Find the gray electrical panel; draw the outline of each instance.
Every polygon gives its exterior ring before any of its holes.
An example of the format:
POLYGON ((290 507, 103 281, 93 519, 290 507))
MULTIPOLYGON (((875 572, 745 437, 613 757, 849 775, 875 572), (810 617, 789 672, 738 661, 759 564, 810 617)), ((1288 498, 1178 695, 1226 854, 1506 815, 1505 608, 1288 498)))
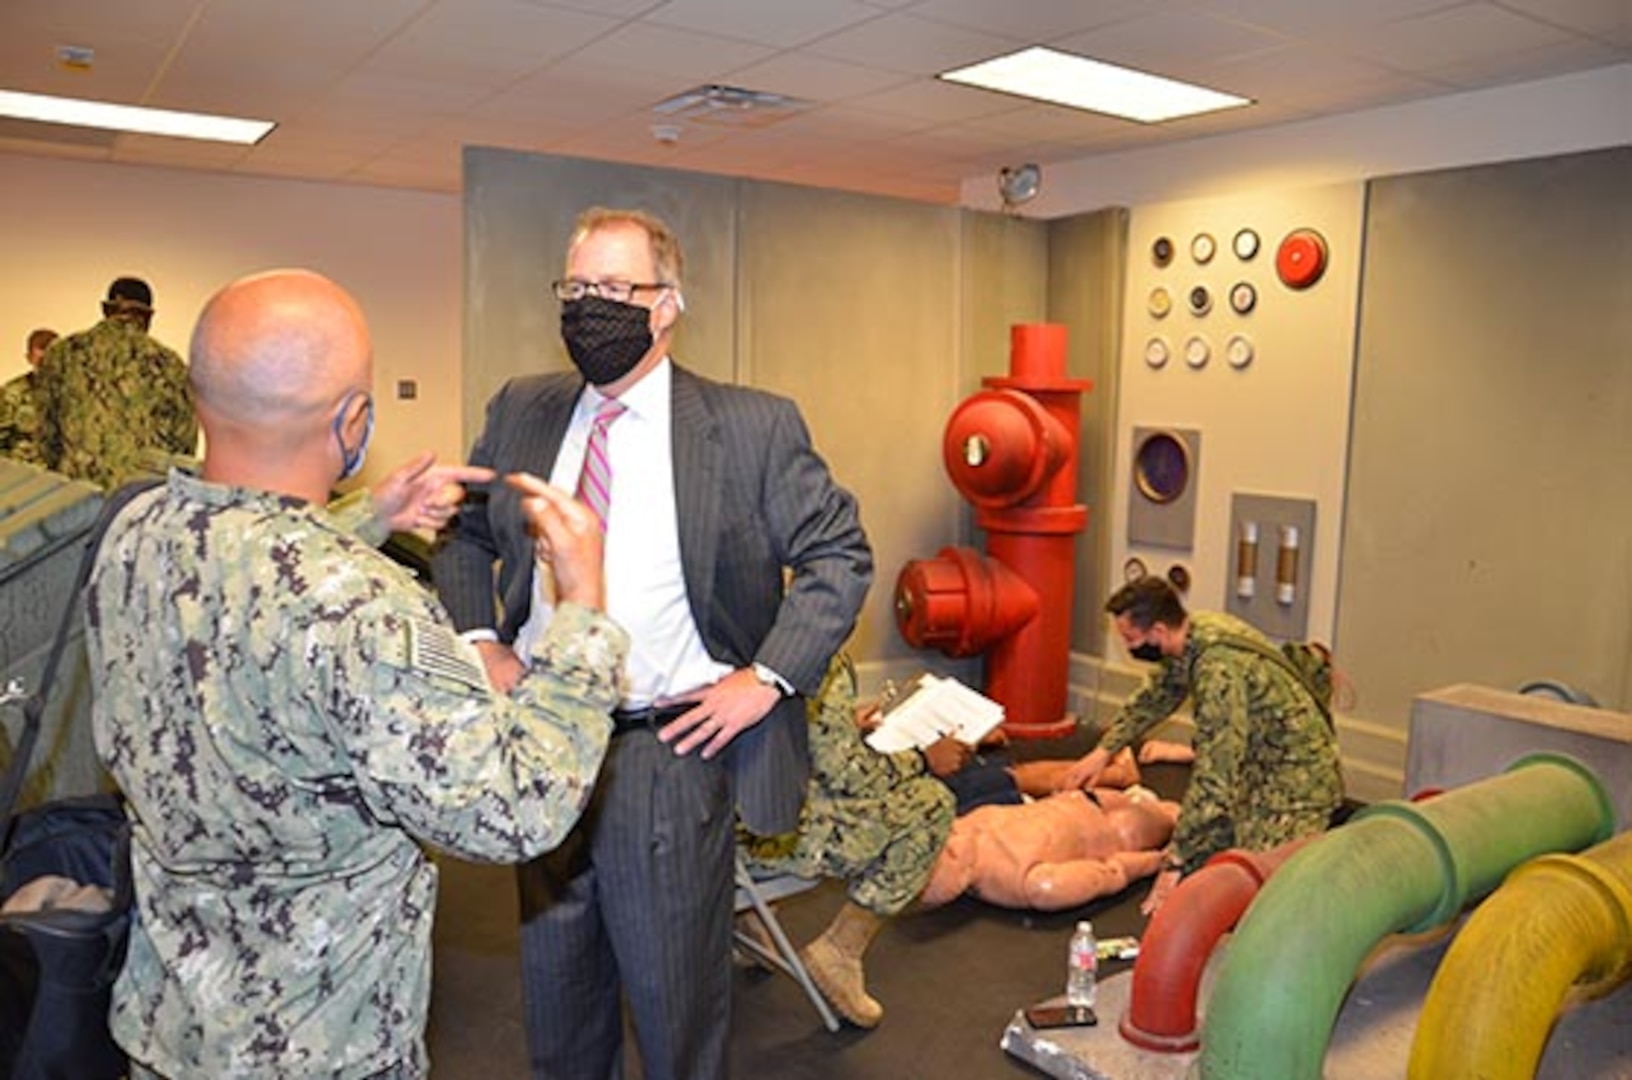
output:
POLYGON ((1284 640, 1303 639, 1307 634, 1313 546, 1315 537, 1316 505, 1313 499, 1237 493, 1232 496, 1228 560, 1225 578, 1226 609, 1272 637, 1284 640))

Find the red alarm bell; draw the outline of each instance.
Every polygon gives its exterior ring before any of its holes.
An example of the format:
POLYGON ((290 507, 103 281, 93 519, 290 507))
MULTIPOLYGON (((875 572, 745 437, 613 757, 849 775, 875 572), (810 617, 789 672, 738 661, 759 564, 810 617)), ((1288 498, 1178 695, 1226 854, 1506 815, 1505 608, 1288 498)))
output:
POLYGON ((1308 228, 1293 230, 1281 241, 1276 258, 1276 268, 1281 281, 1290 288, 1300 290, 1308 288, 1317 282, 1325 270, 1328 258, 1328 249, 1325 241, 1319 232, 1308 228))

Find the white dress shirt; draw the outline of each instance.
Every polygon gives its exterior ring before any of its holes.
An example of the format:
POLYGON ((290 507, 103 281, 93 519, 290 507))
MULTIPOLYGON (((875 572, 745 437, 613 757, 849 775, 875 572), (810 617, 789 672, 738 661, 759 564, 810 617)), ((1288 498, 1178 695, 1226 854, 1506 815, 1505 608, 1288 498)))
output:
MULTIPOLYGON (((695 621, 686 592, 679 546, 671 433, 672 362, 667 358, 619 398, 628 409, 607 430, 612 479, 605 548, 606 613, 629 633, 631 642, 623 707, 641 707, 710 685, 733 669, 709 656, 695 621)), ((576 490, 594 417, 606 397, 589 385, 577 403, 548 482, 569 492, 576 490)), ((516 637, 516 652, 525 662, 554 613, 553 578, 534 569, 530 615, 516 637)))

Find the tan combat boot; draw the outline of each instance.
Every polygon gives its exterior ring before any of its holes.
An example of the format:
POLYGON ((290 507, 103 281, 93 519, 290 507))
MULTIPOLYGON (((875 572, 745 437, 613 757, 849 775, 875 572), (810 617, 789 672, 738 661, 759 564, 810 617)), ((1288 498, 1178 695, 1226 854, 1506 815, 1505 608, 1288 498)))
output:
POLYGON ((869 1029, 876 1027, 883 1017, 883 1006, 866 992, 862 958, 884 922, 884 918, 847 901, 824 932, 801 951, 800 955, 818 989, 840 1015, 856 1026, 869 1029))

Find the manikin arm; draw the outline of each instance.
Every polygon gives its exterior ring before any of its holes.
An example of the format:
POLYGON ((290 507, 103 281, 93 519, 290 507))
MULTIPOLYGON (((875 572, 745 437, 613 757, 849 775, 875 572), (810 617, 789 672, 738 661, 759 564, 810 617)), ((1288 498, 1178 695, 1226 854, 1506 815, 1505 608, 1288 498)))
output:
POLYGON ((1023 905, 1013 905, 1048 911, 1068 909, 1100 897, 1120 892, 1131 883, 1157 872, 1163 855, 1160 851, 1121 852, 1106 859, 1088 859, 1057 863, 1039 863, 1025 875, 1023 905))

